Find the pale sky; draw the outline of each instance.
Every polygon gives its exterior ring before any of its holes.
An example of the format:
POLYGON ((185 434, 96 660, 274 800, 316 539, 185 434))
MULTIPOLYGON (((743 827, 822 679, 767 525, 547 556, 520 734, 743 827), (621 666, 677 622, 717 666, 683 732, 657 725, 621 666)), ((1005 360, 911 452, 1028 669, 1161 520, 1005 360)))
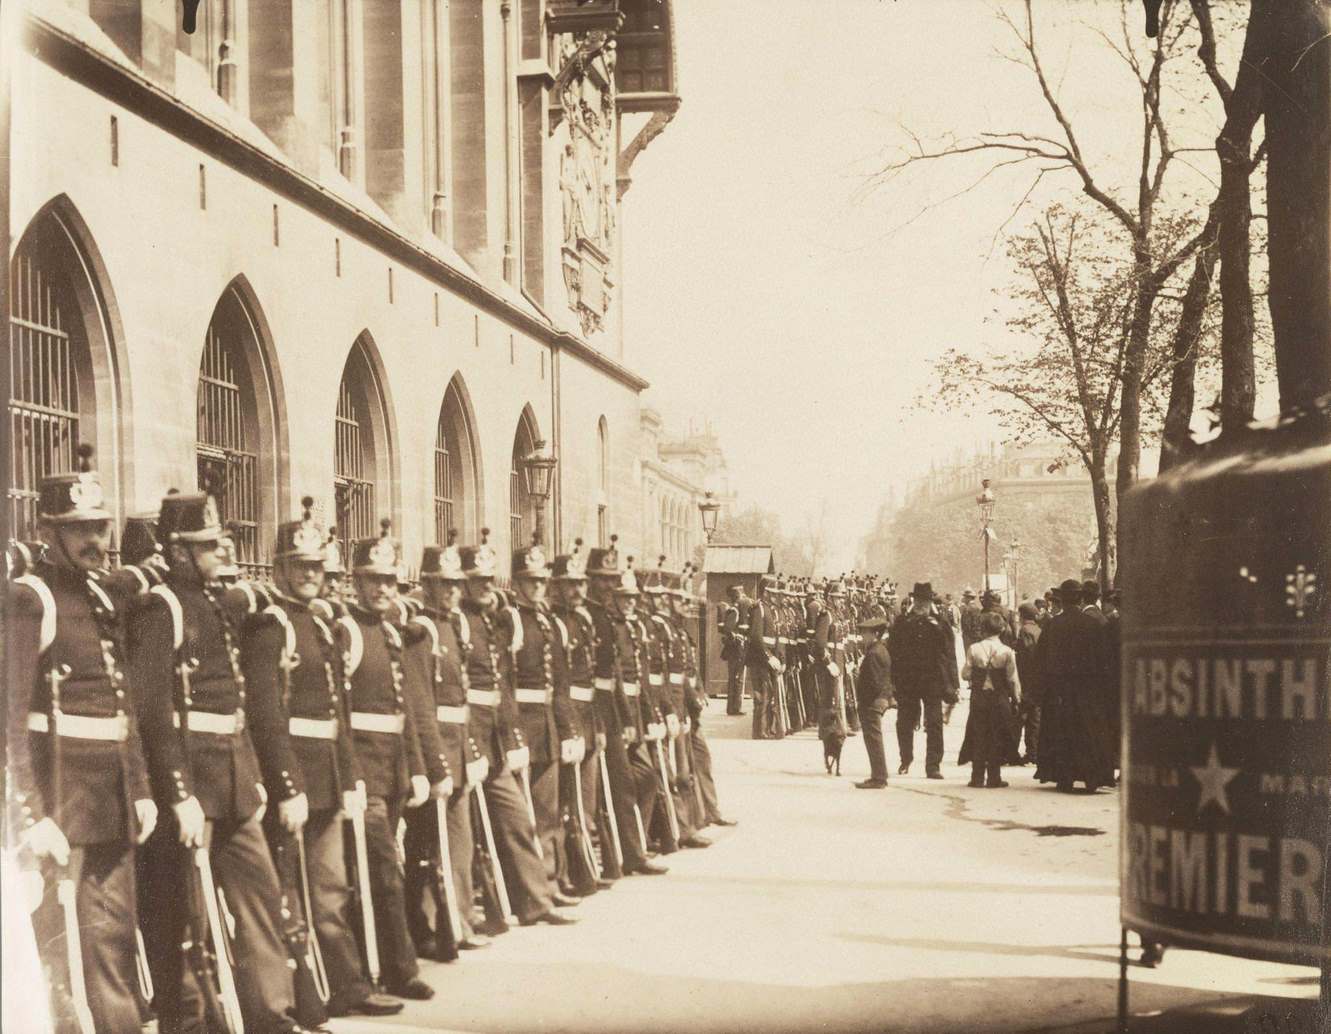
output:
MULTIPOLYGON (((985 128, 1055 132, 1031 73, 994 55, 1016 42, 984 0, 680 0, 676 5, 681 112, 637 161, 623 215, 627 360, 653 382, 647 398, 678 429, 691 417, 712 419, 743 501, 774 509, 793 531, 828 498, 837 542, 828 566, 845 569, 885 493, 953 453, 998 435, 984 414, 919 415, 910 403, 928 385, 930 362, 948 347, 1000 340, 1004 331, 984 320, 1002 301, 992 291, 1010 281, 1003 250, 992 238, 1032 180, 1032 170, 1002 171, 966 195, 919 214, 980 178, 989 160, 930 163, 857 200, 864 175, 905 142, 904 124, 927 141, 951 130, 963 136, 985 128)), ((1130 75, 1087 24, 1118 34, 1118 0, 1045 0, 1036 6, 1041 47, 1093 163, 1127 200, 1136 174, 1115 153, 1139 135, 1139 98, 1130 75)), ((1174 143, 1209 147, 1220 120, 1213 105, 1175 105, 1174 143)), ((1209 201, 1213 155, 1187 155, 1200 172, 1175 164, 1172 187, 1209 201)), ((1075 194, 1072 173, 1060 173, 1036 200, 1075 194)), ((1145 48, 1140 2, 1130 0, 1131 27, 1145 48)), ((1009 228, 1028 226, 1038 209, 1030 206, 1009 228)))

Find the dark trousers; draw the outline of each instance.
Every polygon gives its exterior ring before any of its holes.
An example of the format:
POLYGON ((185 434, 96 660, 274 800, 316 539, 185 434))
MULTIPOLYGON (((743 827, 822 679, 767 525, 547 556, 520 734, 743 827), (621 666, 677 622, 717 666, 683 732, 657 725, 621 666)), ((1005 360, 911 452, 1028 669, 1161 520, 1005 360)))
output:
POLYGON ((396 832, 402 813, 403 802, 370 795, 365 816, 365 828, 371 892, 382 980, 390 988, 404 984, 417 976, 419 969, 414 945, 408 931, 405 906, 404 873, 397 853, 396 832))
MULTIPOLYGON (((71 847, 67 876, 75 886, 76 913, 87 998, 97 1032, 112 1034, 138 1034, 141 1028, 137 989, 133 850, 121 842, 71 847)), ((56 1031, 77 1030, 77 1026, 66 1027, 65 1018, 69 987, 64 980, 68 967, 63 910, 58 902, 56 880, 47 879, 41 903, 31 918, 44 969, 62 986, 53 990, 53 1013, 61 1018, 56 1031)), ((10 993, 39 994, 38 988, 14 988, 10 993)), ((6 907, 21 908, 17 902, 9 902, 6 907)))
POLYGON ((690 735, 693 757, 695 792, 700 802, 702 819, 699 825, 710 824, 721 817, 716 787, 712 772, 712 760, 709 746, 704 736, 699 722, 695 719, 690 735))
MULTIPOLYGON (((445 915, 446 906, 442 888, 438 885, 439 846, 438 813, 435 801, 431 800, 419 808, 407 809, 404 851, 406 857, 405 902, 408 929, 418 952, 422 943, 435 937, 439 916, 445 915)), ((470 935, 469 916, 474 892, 472 878, 473 841, 468 795, 459 789, 450 797, 446 805, 446 828, 451 871, 448 875, 455 887, 463 930, 453 932, 458 939, 470 935)))
POLYGON ((906 695, 898 697, 898 712, 896 727, 902 764, 909 764, 913 760, 915 727, 921 716, 922 710, 926 737, 926 772, 936 771, 940 768, 944 753, 942 711, 942 700, 936 696, 922 700, 917 696, 906 695))
POLYGON ((535 846, 535 831, 529 817, 524 796, 516 775, 508 770, 499 770, 486 779, 484 790, 498 853, 511 905, 520 920, 529 922, 550 911, 553 905, 549 880, 535 846))
POLYGON ((742 661, 737 659, 732 659, 727 662, 727 714, 734 715, 742 714, 742 702, 745 678, 745 667, 742 661))
POLYGON ((774 687, 771 671, 765 662, 747 664, 747 674, 752 702, 752 739, 765 739, 774 737, 774 687))
MULTIPOLYGON (((372 990, 364 974, 359 949, 348 917, 351 897, 345 861, 344 821, 339 810, 323 810, 311 813, 302 833, 305 843, 307 873, 313 920, 313 934, 317 939, 329 983, 330 996, 329 1009, 335 1013, 366 998, 372 990)), ((303 911, 303 902, 299 894, 288 895, 296 910, 303 911)))
POLYGON ((1023 700, 1020 706, 1021 710, 1021 727, 1019 734, 1024 733, 1024 747, 1022 751, 1025 757, 1035 760, 1038 756, 1038 752, 1041 718, 1041 709, 1039 704, 1023 700))
POLYGON ((679 849, 679 840, 689 839, 696 831, 690 821, 683 797, 678 789, 680 773, 674 751, 674 743, 668 737, 664 740, 646 743, 646 749, 648 758, 653 767, 654 781, 657 792, 657 806, 654 826, 646 825, 647 832, 657 840, 663 853, 670 853, 679 849), (670 813, 673 808, 678 828, 678 837, 670 824, 670 813))
POLYGON ((888 778, 888 771, 885 752, 882 725, 888 702, 886 697, 880 697, 866 703, 861 701, 859 712, 863 739, 870 766, 870 778, 875 781, 886 782, 888 778))
POLYGON ((559 784, 561 764, 556 760, 545 762, 532 762, 529 771, 530 787, 538 837, 541 843, 544 870, 548 881, 554 889, 561 875, 562 827, 559 804, 560 800, 559 784))
POLYGON ((642 753, 640 743, 631 746, 624 744, 621 732, 613 728, 608 732, 605 755, 615 815, 625 867, 631 869, 645 861, 646 856, 638 831, 638 821, 640 817, 644 830, 648 828, 655 808, 657 779, 642 753))
MULTIPOLYGON (((276 872, 259 822, 252 816, 244 820, 209 820, 206 830, 213 875, 236 925, 233 950, 235 980, 246 1030, 261 1034, 289 1030, 294 1002, 293 987, 280 925, 281 895, 276 872)), ((175 822, 164 821, 145 850, 141 899, 150 903, 142 912, 144 934, 155 991, 154 1005, 162 1033, 207 1031, 203 1000, 192 969, 185 965, 181 949, 189 916, 189 902, 203 900, 188 885, 199 878, 192 854, 179 844, 175 822)))

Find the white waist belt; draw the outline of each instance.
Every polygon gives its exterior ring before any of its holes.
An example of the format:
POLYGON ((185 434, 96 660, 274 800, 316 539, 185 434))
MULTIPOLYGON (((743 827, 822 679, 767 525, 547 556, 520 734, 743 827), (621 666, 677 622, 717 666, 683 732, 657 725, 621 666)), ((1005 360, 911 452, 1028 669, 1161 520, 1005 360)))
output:
POLYGON ((682 685, 684 681, 684 677, 682 673, 673 673, 669 675, 669 681, 671 685, 682 685))
POLYGON ((595 677, 594 684, 595 689, 603 691, 612 691, 614 688, 614 682, 613 678, 595 677))
POLYGON ((749 629, 749 625, 744 624, 742 625, 737 625, 737 630, 741 632, 747 632, 749 629))
POLYGON ((623 691, 626 697, 637 697, 640 693, 640 687, 638 683, 623 683, 623 691))
POLYGON ((772 637, 768 637, 764 636, 762 639, 763 644, 769 646, 776 645, 776 639, 772 637))
POLYGON ((297 717, 290 717, 288 724, 289 734, 296 737, 323 740, 335 740, 337 736, 337 723, 335 719, 320 719, 297 717))
POLYGON ((360 731, 402 735, 405 727, 405 715, 400 713, 388 713, 356 712, 352 711, 350 718, 350 725, 353 730, 360 731))
POLYGON ((515 693, 515 698, 518 704, 541 705, 547 704, 550 698, 549 691, 545 689, 525 688, 516 688, 515 693))
MULTIPOLYGON (((128 737, 128 718, 124 715, 109 717, 84 716, 62 713, 57 718, 56 728, 60 737, 115 742, 125 742, 128 737)), ((41 712, 29 712, 27 719, 27 727, 30 731, 50 734, 50 716, 41 712)))
POLYGON ((476 690, 468 689, 467 694, 467 700, 469 704, 481 706, 496 707, 500 704, 501 693, 497 690, 476 690))
POLYGON ((664 685, 664 677, 660 675, 648 675, 649 686, 656 687, 664 685))
POLYGON ((436 709, 436 718, 439 723, 460 724, 466 724, 469 719, 469 711, 467 705, 438 705, 436 709))
POLYGON ((585 703, 593 701, 594 695, 594 691, 592 687, 574 686, 570 686, 570 697, 574 700, 585 703))
POLYGON ((786 637, 780 636, 777 637, 778 643, 782 645, 786 645, 790 643, 790 640, 786 637))
MULTIPOLYGON (((200 732, 216 735, 234 735, 243 730, 245 723, 243 710, 230 713, 219 713, 192 710, 188 712, 187 730, 193 732, 200 732)), ((180 715, 177 711, 173 716, 173 725, 180 728, 180 715)))

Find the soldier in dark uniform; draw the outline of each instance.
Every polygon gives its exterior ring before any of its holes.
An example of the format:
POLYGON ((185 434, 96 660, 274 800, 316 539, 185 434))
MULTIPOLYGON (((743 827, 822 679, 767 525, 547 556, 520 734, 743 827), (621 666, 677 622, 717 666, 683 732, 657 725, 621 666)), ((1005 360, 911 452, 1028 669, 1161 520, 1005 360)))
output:
MULTIPOLYGON (((63 915, 51 880, 32 919, 47 972, 61 973, 70 959, 82 968, 87 1000, 71 1002, 100 1032, 136 1034, 141 1027, 136 993, 134 848, 152 834, 157 818, 131 693, 138 689, 126 680, 117 605, 125 587, 103 573, 112 527, 97 476, 90 468, 91 449, 81 448, 81 472, 44 477, 39 488, 38 517, 47 550, 25 549, 24 567, 8 586, 6 654, 9 838, 58 867, 73 884, 79 945, 65 943, 63 915), (54 759, 59 749, 58 781, 54 759)), ((74 981, 53 996, 52 1015, 64 1021, 74 981)), ((197 801, 189 797, 182 805, 202 825, 197 801)))
POLYGON ((423 634, 406 651, 404 663, 415 679, 431 687, 431 720, 437 724, 439 741, 453 785, 445 807, 450 873, 441 873, 437 807, 422 807, 408 812, 404 846, 407 857, 406 902, 408 924, 419 954, 438 958, 441 948, 439 924, 446 909, 445 890, 436 883, 440 877, 452 879, 463 929, 451 932, 457 948, 466 950, 488 947, 489 940, 472 928, 474 834, 470 811, 470 785, 488 775, 488 765, 470 734, 466 668, 468 647, 462 631, 464 619, 459 606, 466 579, 456 543, 456 532, 451 529, 447 546, 425 546, 419 574, 425 596, 419 612, 410 620, 423 634), (434 927, 425 905, 428 891, 433 905, 434 927))
POLYGON ((621 568, 614 535, 609 548, 592 548, 588 557, 589 597, 588 608, 593 617, 597 640, 595 668, 596 711, 606 730, 605 756, 612 800, 606 806, 613 807, 621 844, 624 874, 661 875, 669 870, 650 861, 638 830, 649 825, 657 800, 656 776, 642 746, 644 730, 640 697, 645 674, 640 674, 635 609, 638 592, 634 572, 621 568))
POLYGON ((555 589, 554 614, 564 640, 564 670, 572 730, 580 745, 580 757, 566 764, 579 767, 577 780, 581 785, 583 815, 590 831, 597 837, 600 847, 602 876, 611 879, 620 875, 615 859, 615 846, 608 841, 609 831, 598 826, 597 789, 600 784, 600 755, 607 748, 605 727, 596 710, 595 678, 597 643, 595 620, 587 602, 588 586, 586 568, 587 557, 582 553, 583 540, 578 538, 571 553, 556 555, 552 570, 552 585, 555 589))
POLYGON ((157 531, 168 552, 164 584, 152 587, 150 601, 130 614, 128 639, 131 672, 142 695, 140 718, 157 798, 174 806, 178 823, 159 829, 148 845, 141 881, 161 904, 143 916, 158 1017, 163 1031, 201 1028, 205 1023, 205 993, 194 970, 184 968, 181 948, 195 867, 179 848, 207 848, 213 870, 235 918, 235 980, 246 1029, 264 1033, 301 1030, 291 1015, 295 1000, 282 934, 280 885, 259 820, 270 795, 284 825, 302 825, 308 806, 278 701, 270 686, 248 687, 240 662, 240 630, 216 579, 222 530, 211 494, 175 493, 163 498, 157 531), (186 804, 196 793, 203 815, 186 804))
POLYGON ((420 807, 430 798, 431 786, 415 725, 416 718, 403 667, 403 640, 397 626, 396 586, 400 549, 385 518, 380 536, 353 542, 351 572, 356 598, 336 624, 349 684, 351 736, 366 784, 365 836, 375 927, 385 990, 398 997, 425 1000, 435 991, 419 977, 417 955, 407 927, 402 869, 398 863, 396 833, 405 806, 420 807))
POLYGON ((933 612, 934 595, 931 584, 917 582, 912 591, 912 609, 895 623, 889 647, 891 666, 898 707, 897 730, 901 759, 898 774, 907 774, 912 763, 914 731, 922 711, 926 735, 926 776, 932 779, 940 779, 943 754, 943 701, 955 702, 958 696, 959 676, 952 630, 944 620, 933 612))
POLYGON ((888 624, 885 617, 875 616, 859 623, 858 632, 868 640, 860 670, 858 702, 865 747, 870 765, 870 778, 855 784, 857 788, 882 788, 888 784, 888 772, 883 742, 882 727, 883 717, 892 702, 891 661, 885 641, 888 624))
POLYGON ((744 657, 745 642, 740 627, 740 612, 739 605, 743 598, 742 586, 736 584, 728 587, 726 600, 720 608, 719 627, 721 638, 721 657, 727 666, 727 715, 741 715, 745 672, 744 657))
POLYGON ((770 575, 762 575, 759 580, 758 593, 750 608, 745 657, 753 710, 752 738, 766 739, 775 737, 773 672, 779 664, 776 654, 775 612, 768 593, 776 586, 776 579, 770 575))
POLYGON ((343 814, 366 811, 366 785, 352 743, 342 657, 326 610, 316 607, 324 582, 325 532, 312 515, 313 498, 304 497, 302 519, 278 525, 274 558, 274 602, 248 632, 242 648, 242 666, 252 693, 272 694, 280 702, 307 807, 303 825, 292 807, 269 815, 266 826, 285 896, 285 914, 289 914, 288 941, 300 949, 307 937, 315 937, 326 971, 330 993, 327 1010, 332 1015, 390 1015, 402 1011, 403 1002, 378 993, 365 978, 355 937, 347 919, 349 892, 343 853, 343 814), (312 916, 305 916, 301 880, 307 884, 312 916), (303 837, 305 872, 301 872, 295 837, 303 837))
POLYGON ((494 580, 497 572, 496 555, 488 543, 488 529, 482 529, 481 544, 461 548, 460 555, 467 582, 463 604, 464 638, 467 643, 469 731, 487 762, 484 792, 508 889, 520 921, 525 925, 540 923, 559 925, 575 923, 576 919, 555 909, 553 896, 536 843, 536 832, 517 778, 530 762, 530 753, 521 725, 511 679, 511 638, 500 626, 494 580))

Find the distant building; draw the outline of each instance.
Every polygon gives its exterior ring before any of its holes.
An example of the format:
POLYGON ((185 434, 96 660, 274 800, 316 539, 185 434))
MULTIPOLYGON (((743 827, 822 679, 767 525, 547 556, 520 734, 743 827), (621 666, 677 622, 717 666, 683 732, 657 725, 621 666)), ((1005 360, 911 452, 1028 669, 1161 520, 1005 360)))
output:
POLYGON ((728 468, 717 438, 710 426, 692 427, 683 436, 673 437, 664 433, 662 417, 654 408, 645 405, 641 413, 642 527, 640 539, 644 552, 643 562, 655 566, 658 554, 666 554, 668 567, 678 569, 687 561, 696 560, 696 551, 705 542, 699 505, 708 490, 721 506, 721 519, 734 510, 735 497, 730 488, 728 468))
POLYGON ((897 505, 881 509, 875 526, 860 547, 867 569, 902 581, 931 580, 940 591, 957 594, 966 587, 981 589, 984 582, 984 551, 977 495, 987 477, 996 498, 991 527, 994 535, 989 548, 991 585, 1024 598, 1040 593, 1067 577, 1082 577, 1094 562, 1096 529, 1090 479, 1081 464, 1056 441, 1043 441, 1020 446, 1008 445, 956 456, 951 463, 932 466, 930 472, 909 485, 897 505), (881 570, 877 565, 885 558, 890 567, 881 570))

